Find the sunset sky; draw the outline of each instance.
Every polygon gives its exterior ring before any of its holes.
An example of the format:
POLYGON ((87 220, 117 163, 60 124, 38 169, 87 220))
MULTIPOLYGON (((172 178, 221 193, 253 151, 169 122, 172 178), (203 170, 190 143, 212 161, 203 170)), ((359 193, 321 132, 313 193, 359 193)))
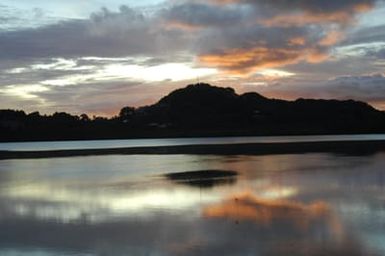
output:
POLYGON ((64 111, 76 114, 84 113, 110 116, 116 114, 122 106, 138 106, 155 103, 161 97, 173 90, 198 81, 220 86, 232 86, 239 93, 255 91, 269 97, 288 99, 305 98, 324 98, 353 99, 366 101, 380 109, 385 109, 385 1, 381 0, 170 0, 65 0, 1 0, 0 8, 0 109, 8 108, 45 113, 64 111))

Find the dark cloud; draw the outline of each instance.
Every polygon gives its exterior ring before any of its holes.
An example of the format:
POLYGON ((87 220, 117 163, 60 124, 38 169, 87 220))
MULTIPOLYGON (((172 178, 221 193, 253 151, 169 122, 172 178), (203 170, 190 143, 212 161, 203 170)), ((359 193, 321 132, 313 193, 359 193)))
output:
POLYGON ((273 97, 293 99, 302 98, 314 98, 337 99, 343 99, 341 100, 351 99, 363 101, 367 102, 380 110, 385 108, 385 78, 384 74, 378 73, 376 74, 339 76, 329 80, 314 81, 304 80, 305 81, 295 80, 279 81, 279 83, 273 84, 273 83, 268 86, 259 88, 259 91, 263 94, 273 97))
POLYGON ((96 13, 92 14, 89 20, 69 20, 54 24, 34 29, 28 29, 15 31, 11 31, 0 34, 0 47, 1 49, 0 58, 5 59, 25 58, 60 57, 99 56, 106 57, 152 55, 164 55, 185 49, 186 43, 183 33, 173 30, 164 30, 157 22, 157 17, 147 16, 135 10, 122 6, 119 12, 112 12, 107 9, 103 9, 96 13))
POLYGON ((275 1, 261 0, 212 0, 210 1, 224 5, 240 5, 249 6, 253 8, 257 14, 256 19, 260 22, 270 26, 292 26, 314 24, 336 24, 345 26, 355 20, 356 15, 372 9, 377 2, 381 2, 383 0, 344 0, 340 1, 304 0, 296 0, 292 1, 288 0, 279 0, 275 1))
MULTIPOLYGON (((82 69, 80 66, 79 69, 70 69, 62 68, 56 69, 37 69, 33 68, 34 64, 30 65, 8 69, 0 73, 1 84, 0 89, 6 86, 18 84, 18 85, 25 84, 35 84, 49 80, 54 80, 59 79, 65 77, 69 77, 73 75, 91 75, 97 70, 98 66, 89 67, 89 69, 82 69)), ((44 61, 40 62, 44 64, 44 61)), ((51 61, 47 63, 53 63, 51 61)), ((39 63, 35 65, 40 65, 39 63)))
POLYGON ((384 45, 378 49, 366 49, 366 53, 365 51, 366 56, 374 57, 377 60, 384 60, 385 58, 385 45, 384 45))
POLYGON ((382 74, 371 74, 373 75, 351 76, 344 76, 338 77, 328 82, 326 85, 329 89, 331 94, 333 94, 340 98, 347 98, 360 99, 366 101, 368 101, 385 104, 385 76, 382 74))
POLYGON ((385 41, 385 25, 378 25, 378 26, 362 28, 350 34, 349 35, 345 41, 341 43, 348 45, 351 44, 369 43, 374 42, 381 42, 385 41))
POLYGON ((361 28, 353 32, 349 33, 345 41, 341 42, 341 46, 347 47, 347 53, 354 54, 361 57, 371 57, 375 61, 380 59, 385 59, 385 25, 377 25, 379 26, 361 28))
POLYGON ((188 28, 194 29, 195 28, 205 28, 209 26, 216 26, 220 27, 229 26, 233 26, 247 19, 248 12, 240 8, 235 6, 229 7, 220 7, 208 4, 198 3, 186 3, 173 6, 169 9, 165 10, 162 16, 166 21, 167 25, 172 26, 170 27, 177 26, 176 27, 185 25, 187 29, 188 28))
MULTIPOLYGON (((264 3, 279 7, 281 9, 291 10, 295 9, 299 9, 308 10, 314 12, 334 12, 343 10, 344 11, 357 9, 363 6, 371 6, 377 1, 373 0, 343 0, 335 1, 313 0, 278 0, 274 1, 260 0, 258 1, 264 3)), ((259 2, 257 1, 248 1, 251 2, 259 2)))

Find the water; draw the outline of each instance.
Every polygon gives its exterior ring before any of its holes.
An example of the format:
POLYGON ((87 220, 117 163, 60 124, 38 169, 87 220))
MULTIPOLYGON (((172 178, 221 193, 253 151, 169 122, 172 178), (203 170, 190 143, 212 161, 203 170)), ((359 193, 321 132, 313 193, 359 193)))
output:
POLYGON ((175 155, 119 155, 41 159, 5 160, 0 161, 0 256, 23 255, 44 256, 59 255, 74 256, 113 255, 325 255, 385 255, 385 151, 370 155, 355 156, 327 154, 306 154, 255 156, 175 155), (166 178, 164 174, 208 169, 231 170, 239 173, 235 178, 221 182, 182 182, 166 178))
POLYGON ((354 135, 320 135, 298 136, 265 136, 243 137, 221 137, 199 138, 177 138, 155 139, 138 139, 116 140, 97 140, 75 141, 61 141, 39 142, 20 142, 0 143, 0 150, 5 150, 18 151, 29 150, 33 151, 52 150, 79 149, 123 148, 128 147, 144 147, 165 146, 188 145, 213 144, 226 144, 249 143, 299 142, 332 141, 352 141, 375 140, 385 140, 385 134, 358 134, 354 135))

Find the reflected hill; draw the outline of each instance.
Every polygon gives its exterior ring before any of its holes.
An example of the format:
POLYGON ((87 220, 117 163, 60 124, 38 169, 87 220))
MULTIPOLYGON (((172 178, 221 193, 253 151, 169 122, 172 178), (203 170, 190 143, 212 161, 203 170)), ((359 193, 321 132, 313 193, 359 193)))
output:
POLYGON ((201 170, 197 171, 192 171, 173 173, 168 173, 164 175, 168 179, 176 183, 200 188, 212 188, 216 186, 225 185, 230 185, 236 183, 238 173, 234 171, 216 170, 201 170))
POLYGON ((348 100, 299 99, 292 101, 267 98, 257 93, 252 92, 239 95, 231 88, 218 87, 203 83, 197 83, 174 91, 161 99, 156 104, 136 108, 128 106, 122 108, 117 116, 108 119, 99 117, 90 118, 85 114, 78 116, 62 112, 51 115, 41 115, 37 112, 27 114, 23 111, 9 110, 0 110, 0 141, 90 139, 96 139, 160 137, 222 136, 263 135, 335 134, 372 133, 383 133, 385 129, 385 113, 374 108, 368 104, 360 101, 348 100))

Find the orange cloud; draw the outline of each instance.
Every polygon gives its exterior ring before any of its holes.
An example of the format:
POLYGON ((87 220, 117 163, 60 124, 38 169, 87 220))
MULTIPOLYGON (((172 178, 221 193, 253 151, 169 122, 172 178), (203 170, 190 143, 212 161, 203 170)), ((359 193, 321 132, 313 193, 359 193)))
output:
POLYGON ((172 20, 169 21, 168 20, 164 27, 167 29, 178 29, 183 30, 190 31, 192 32, 197 30, 202 29, 202 26, 197 25, 180 21, 172 20))
POLYGON ((319 45, 324 46, 330 46, 334 45, 340 41, 344 38, 344 34, 340 31, 336 30, 333 30, 328 33, 327 33, 325 37, 324 37, 320 40, 319 45))
POLYGON ((297 45, 301 46, 305 45, 306 41, 306 38, 304 37, 292 37, 294 38, 289 38, 288 41, 289 45, 293 45, 293 46, 297 45))
POLYGON ((259 20, 259 23, 269 27, 278 26, 288 27, 289 26, 302 26, 310 24, 319 24, 336 23, 344 25, 351 23, 354 19, 354 15, 347 11, 343 11, 328 13, 315 13, 307 11, 305 12, 295 13, 293 14, 289 13, 271 17, 271 18, 259 20))
POLYGON ((177 15, 169 21, 168 26, 181 29, 201 35, 204 40, 201 41, 200 50, 203 54, 198 55, 199 62, 205 65, 219 69, 234 75, 246 75, 260 69, 280 67, 305 61, 311 63, 318 63, 327 60, 329 56, 328 52, 335 45, 343 39, 347 26, 354 23, 358 14, 374 9, 375 0, 347 1, 337 1, 325 4, 324 0, 300 0, 296 1, 284 0, 211 0, 209 4, 188 5, 180 10, 195 10, 198 14, 187 18, 183 15, 177 15), (234 11, 238 9, 226 9, 228 4, 242 4, 256 10, 247 14, 229 15, 229 10, 234 11), (197 30, 203 28, 216 28, 210 36, 197 30), (235 22, 223 24, 223 21, 233 18, 235 22), (213 3, 218 5, 213 7, 213 3), (201 11, 203 15, 198 15, 201 11))
POLYGON ((204 54, 198 57, 200 62, 207 66, 219 68, 231 74, 244 75, 254 72, 260 69, 280 67, 290 64, 294 64, 304 60, 313 63, 322 61, 326 59, 328 55, 316 49, 279 48, 255 47, 251 49, 243 48, 223 50, 222 52, 208 54, 204 54))
POLYGON ((361 13, 369 11, 372 9, 373 9, 374 5, 373 3, 358 3, 354 5, 353 5, 352 9, 353 11, 361 13))
POLYGON ((306 56, 306 61, 310 63, 319 63, 325 61, 329 58, 329 54, 328 53, 322 52, 315 50, 311 50, 306 56))
POLYGON ((357 3, 350 5, 345 6, 345 8, 326 11, 318 8, 314 9, 306 8, 306 6, 299 6, 299 11, 293 12, 290 10, 286 10, 278 15, 267 18, 262 18, 259 22, 266 26, 305 26, 311 24, 324 25, 329 23, 333 23, 341 25, 347 25, 355 21, 356 15, 362 13, 367 12, 373 8, 374 6, 373 2, 368 2, 364 3, 357 3))
POLYGON ((279 14, 263 21, 266 25, 272 25, 286 26, 293 25, 306 25, 310 23, 325 23, 329 22, 333 23, 346 24, 354 20, 354 15, 361 13, 366 12, 374 8, 375 1, 368 0, 356 3, 351 3, 344 1, 336 1, 334 8, 326 9, 322 9, 318 8, 321 1, 315 1, 303 0, 292 2, 285 0, 281 1, 261 0, 254 1, 246 0, 211 0, 218 4, 246 4, 257 5, 258 7, 274 9, 279 11, 279 14))

